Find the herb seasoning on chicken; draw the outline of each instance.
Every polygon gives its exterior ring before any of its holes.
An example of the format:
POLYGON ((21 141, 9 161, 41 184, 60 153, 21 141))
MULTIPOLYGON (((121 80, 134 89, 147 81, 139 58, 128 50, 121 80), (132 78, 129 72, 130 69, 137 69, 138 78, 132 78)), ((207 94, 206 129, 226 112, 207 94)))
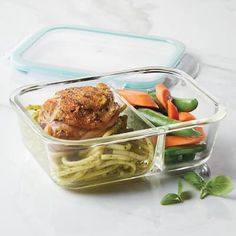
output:
POLYGON ((52 136, 63 139, 84 139, 102 136, 105 132, 117 122, 121 109, 119 105, 114 100, 113 94, 106 84, 100 83, 96 87, 90 86, 69 88, 56 92, 54 96, 46 101, 42 106, 38 118, 38 122, 45 132, 52 136))

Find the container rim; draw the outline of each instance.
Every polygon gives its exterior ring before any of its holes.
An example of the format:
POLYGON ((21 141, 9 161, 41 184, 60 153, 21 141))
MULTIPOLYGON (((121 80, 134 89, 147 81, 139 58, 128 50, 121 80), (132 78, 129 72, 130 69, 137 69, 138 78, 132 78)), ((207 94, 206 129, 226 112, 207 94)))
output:
MULTIPOLYGON (((49 143, 54 144, 60 145, 81 146, 95 146, 103 144, 107 144, 117 142, 123 142, 131 140, 138 138, 144 138, 150 136, 167 134, 168 133, 188 128, 193 128, 195 127, 217 122, 223 119, 226 115, 226 108, 222 105, 211 95, 203 89, 195 82, 193 78, 184 72, 180 70, 166 67, 143 67, 145 68, 140 68, 128 70, 124 70, 111 73, 101 74, 102 75, 89 76, 67 80, 62 80, 48 83, 46 82, 23 86, 13 91, 10 96, 10 104, 21 117, 25 119, 33 130, 35 132, 42 137, 43 140, 49 143), (149 73, 164 73, 176 76, 176 77, 181 79, 190 84, 199 92, 212 102, 213 102, 217 110, 214 114, 208 117, 185 122, 158 127, 153 127, 141 130, 134 131, 115 135, 112 136, 95 138, 82 140, 72 140, 60 139, 53 137, 49 135, 45 132, 41 128, 37 123, 25 110, 18 97, 24 94, 35 90, 42 89, 48 86, 63 84, 70 84, 78 82, 90 81, 112 76, 120 75, 143 74, 147 74, 149 73)), ((138 114, 137 110, 135 114, 138 114)), ((122 98, 123 102, 125 100, 122 98)))

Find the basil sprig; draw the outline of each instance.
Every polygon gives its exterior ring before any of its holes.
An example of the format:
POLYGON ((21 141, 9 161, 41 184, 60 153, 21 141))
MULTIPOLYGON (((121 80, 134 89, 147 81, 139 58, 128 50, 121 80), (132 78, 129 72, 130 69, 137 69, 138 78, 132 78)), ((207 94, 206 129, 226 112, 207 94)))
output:
POLYGON ((232 191, 234 186, 232 181, 229 177, 225 176, 217 176, 204 183, 206 184, 202 187, 200 197, 202 199, 206 197, 207 195, 222 196, 223 196, 231 192, 232 191))
POLYGON ((185 198, 185 196, 187 200, 188 196, 187 192, 183 192, 183 184, 181 180, 182 179, 179 179, 178 184, 178 191, 177 195, 176 193, 169 193, 164 196, 161 200, 161 204, 163 205, 167 205, 179 203, 182 203, 185 198))
POLYGON ((207 196, 210 195, 219 196, 223 196, 229 193, 233 190, 233 184, 232 180, 228 177, 223 175, 214 177, 207 181, 204 180, 201 176, 196 173, 192 171, 191 171, 182 175, 182 178, 187 182, 192 185, 199 190, 200 190, 200 198, 203 199, 207 196))
POLYGON ((186 173, 182 175, 182 178, 187 182, 195 187, 196 189, 201 190, 205 184, 205 182, 203 178, 195 172, 193 171, 189 171, 191 172, 186 172, 186 173))
MULTIPOLYGON (((192 185, 197 189, 200 190, 200 198, 203 199, 207 196, 209 195, 218 196, 223 196, 229 193, 233 190, 234 186, 232 180, 228 177, 223 175, 214 177, 207 181, 204 180, 200 175, 193 171, 189 171, 191 172, 187 172, 181 176, 185 181, 192 185)), ((169 193, 164 196, 161 200, 161 204, 164 205, 174 204, 183 202, 183 201, 188 199, 191 197, 190 192, 185 191, 184 193, 183 188, 183 184, 181 180, 182 179, 179 179, 178 184, 178 193, 169 193)))

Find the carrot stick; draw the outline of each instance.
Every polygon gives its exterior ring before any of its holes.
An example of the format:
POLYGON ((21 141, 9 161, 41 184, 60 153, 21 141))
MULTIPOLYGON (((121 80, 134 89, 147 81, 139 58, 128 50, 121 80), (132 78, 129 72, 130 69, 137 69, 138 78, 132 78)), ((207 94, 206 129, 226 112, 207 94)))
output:
POLYGON ((195 128, 195 129, 202 133, 202 136, 198 137, 190 137, 176 136, 172 135, 166 136, 166 141, 165 146, 168 147, 174 146, 187 145, 200 143, 201 141, 205 140, 206 136, 204 132, 203 128, 199 127, 195 128))
POLYGON ((131 105, 136 106, 149 107, 154 108, 158 108, 158 106, 148 94, 144 92, 132 90, 118 90, 119 95, 120 95, 128 101, 131 105))
POLYGON ((169 100, 167 102, 167 109, 168 117, 172 119, 179 120, 179 115, 178 111, 176 107, 172 102, 173 101, 169 100))
POLYGON ((183 122, 193 120, 197 119, 190 113, 188 112, 179 112, 179 120, 183 122))
POLYGON ((169 91, 167 87, 166 87, 162 84, 158 84, 158 86, 157 84, 155 88, 156 90, 156 96, 157 98, 165 109, 167 110, 167 101, 171 99, 170 91, 169 91))

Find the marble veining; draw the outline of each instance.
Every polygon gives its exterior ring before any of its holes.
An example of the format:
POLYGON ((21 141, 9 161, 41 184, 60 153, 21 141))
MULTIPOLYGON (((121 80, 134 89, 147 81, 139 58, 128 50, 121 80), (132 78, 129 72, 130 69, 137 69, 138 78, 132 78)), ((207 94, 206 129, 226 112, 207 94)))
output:
POLYGON ((102 188, 96 192, 71 192, 60 188, 53 183, 32 158, 22 143, 16 117, 9 105, 8 98, 12 90, 27 83, 31 82, 26 74, 15 71, 10 64, 8 57, 12 49, 27 35, 47 25, 54 24, 68 23, 143 34, 158 35, 178 39, 186 44, 187 52, 195 56, 201 62, 201 70, 197 79, 200 84, 217 97, 227 106, 228 114, 220 127, 216 144, 212 157, 209 162, 213 175, 226 174, 232 177, 236 186, 236 148, 235 143, 236 119, 236 29, 234 25, 236 21, 236 0, 207 0, 203 1, 195 0, 181 0, 177 1, 167 0, 122 0, 118 1, 98 0, 39 1, 35 0, 0 0, 0 70, 1 74, 0 85, 0 121, 2 125, 0 135, 1 144, 0 153, 1 162, 0 169, 0 210, 0 235, 10 236, 17 235, 29 236, 33 235, 57 236, 80 235, 84 236, 101 235, 128 235, 132 236, 147 235, 187 235, 198 236, 204 234, 219 236, 224 235, 231 236, 235 235, 236 203, 236 189, 226 198, 217 198, 209 197, 203 201, 198 198, 198 193, 194 192, 193 200, 187 201, 183 204, 164 207, 159 204, 160 199, 165 193, 176 190, 177 181, 175 177, 164 177, 158 176, 146 179, 117 184, 109 188, 102 188))

